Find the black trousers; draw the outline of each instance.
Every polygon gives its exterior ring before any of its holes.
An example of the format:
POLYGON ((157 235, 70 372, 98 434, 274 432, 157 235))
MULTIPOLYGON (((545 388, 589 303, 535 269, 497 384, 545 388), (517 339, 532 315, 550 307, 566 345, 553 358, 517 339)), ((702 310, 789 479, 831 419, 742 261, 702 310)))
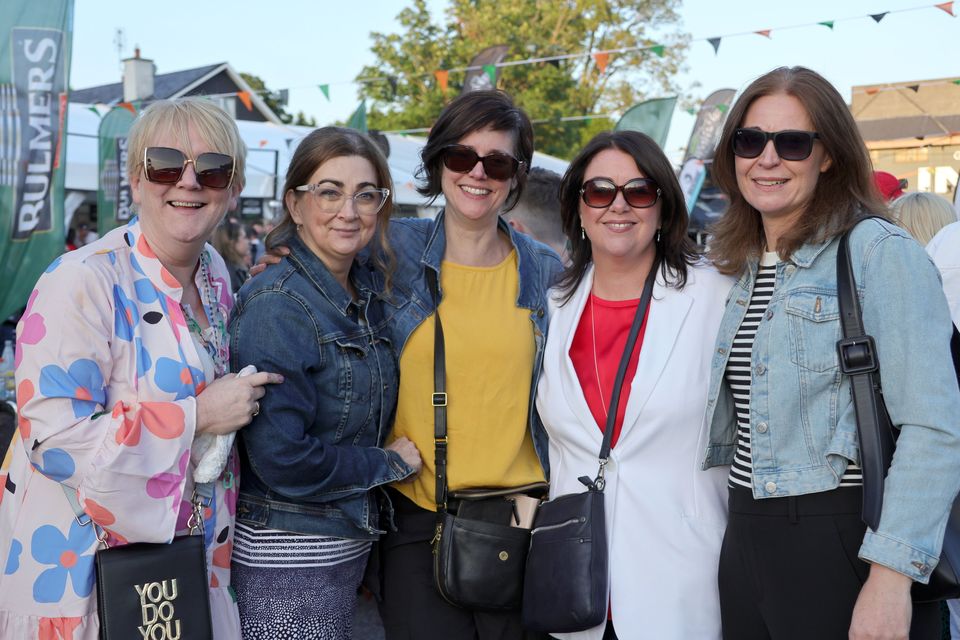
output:
POLYGON ((446 602, 435 590, 433 578, 433 555, 430 541, 433 535, 436 520, 435 513, 422 509, 395 491, 390 490, 390 496, 394 506, 397 531, 386 535, 380 542, 379 555, 382 590, 380 609, 386 640, 541 640, 549 636, 524 631, 521 626, 519 611, 506 613, 482 612, 459 608, 446 602))
MULTIPOLYGON (((730 490, 728 524, 722 545, 719 569, 719 586, 723 636, 727 640, 846 640, 855 602, 869 572, 869 565, 857 557, 866 527, 860 519, 862 492, 859 488, 843 488, 828 492, 792 497, 755 500, 748 489, 730 490)), ((910 638, 914 640, 939 640, 941 628, 939 604, 914 605, 910 638)))

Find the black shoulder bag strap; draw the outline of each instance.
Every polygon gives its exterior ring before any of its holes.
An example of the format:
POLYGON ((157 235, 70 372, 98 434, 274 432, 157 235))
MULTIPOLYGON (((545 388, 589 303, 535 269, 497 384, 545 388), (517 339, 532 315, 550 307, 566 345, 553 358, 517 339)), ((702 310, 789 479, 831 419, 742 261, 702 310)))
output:
MULTIPOLYGON (((850 377, 852 397, 856 414, 863 482, 863 498, 862 521, 875 531, 879 525, 882 507, 885 477, 893 457, 897 434, 890 420, 882 395, 879 364, 873 338, 865 334, 861 314, 854 273, 850 258, 848 239, 852 229, 841 236, 837 254, 838 299, 843 337, 837 344, 841 371, 850 377)), ((950 348, 955 368, 960 384, 960 333, 954 325, 950 348)))
POLYGON ((447 430, 446 419, 447 395, 445 391, 445 349, 444 336, 439 311, 440 299, 438 281, 438 273, 428 266, 426 272, 428 284, 435 304, 434 317, 435 327, 434 358, 434 391, 431 398, 434 414, 435 472, 436 482, 435 495, 437 522, 439 528, 447 508, 447 430))
POLYGON ((577 479, 591 490, 603 491, 605 487, 605 467, 608 461, 617 416, 619 408, 621 393, 627 369, 639 335, 652 296, 652 292, 660 262, 655 260, 646 279, 639 303, 628 336, 624 351, 619 364, 611 395, 599 458, 599 469, 596 478, 592 480, 587 476, 582 476, 577 479))

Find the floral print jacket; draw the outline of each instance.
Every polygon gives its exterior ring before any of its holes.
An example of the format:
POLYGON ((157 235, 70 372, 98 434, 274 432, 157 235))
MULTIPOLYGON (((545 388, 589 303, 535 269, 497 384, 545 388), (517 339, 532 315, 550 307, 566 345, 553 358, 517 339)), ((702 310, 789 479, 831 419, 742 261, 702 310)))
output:
MULTIPOLYGON (((183 288, 159 262, 135 219, 129 226, 112 231, 101 239, 55 260, 39 280, 17 330, 16 373, 20 438, 14 437, 0 511, 0 638, 94 640, 98 632, 93 556, 98 546, 93 527, 78 524, 62 487, 75 491, 86 513, 107 532, 109 543, 166 542, 185 532, 193 490, 191 449, 196 423, 196 395, 206 386, 202 364, 179 303, 183 288)), ((236 498, 237 462, 233 453, 216 486, 213 504, 204 514, 214 624, 217 638, 238 637, 236 609, 228 585, 236 498)), ((205 305, 218 304, 225 318, 232 304, 229 276, 220 256, 207 244, 211 281, 203 283, 203 270, 197 269, 197 284, 205 305)))

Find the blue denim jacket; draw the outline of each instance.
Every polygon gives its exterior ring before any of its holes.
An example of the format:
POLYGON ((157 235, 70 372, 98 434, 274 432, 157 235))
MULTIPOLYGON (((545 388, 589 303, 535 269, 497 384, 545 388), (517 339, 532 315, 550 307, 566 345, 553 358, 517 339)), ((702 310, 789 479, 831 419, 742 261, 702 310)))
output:
MULTIPOLYGON (((924 583, 938 560, 949 506, 960 488, 960 395, 949 350, 952 325, 936 268, 916 241, 892 224, 873 219, 861 222, 850 236, 850 249, 866 333, 874 337, 881 368, 883 393, 892 422, 901 430, 896 453, 887 478, 880 525, 877 531, 867 530, 859 555, 862 559, 884 565, 924 583)), ((836 343, 841 337, 836 279, 837 237, 826 243, 802 246, 789 261, 777 264, 775 290, 756 334, 753 350, 750 412, 753 470, 753 496, 760 499, 834 490, 849 461, 858 461, 858 437, 848 378, 840 374, 836 343)), ((734 403, 724 375, 732 341, 747 309, 757 271, 755 260, 732 289, 713 356, 707 418, 710 422, 710 440, 703 468, 732 463, 736 438, 734 403)))
POLYGON ((398 389, 398 370, 394 352, 383 332, 386 318, 375 292, 383 289, 379 274, 356 262, 349 275, 359 298, 354 302, 316 256, 295 236, 288 241, 291 254, 242 286, 231 320, 231 365, 234 372, 248 364, 286 376, 282 384, 267 386, 258 416, 240 432, 241 481, 237 520, 280 530, 357 539, 375 539, 378 535, 378 510, 370 489, 409 476, 413 471, 397 453, 380 448, 392 422, 398 389))
MULTIPOLYGON (((424 320, 435 312, 436 306, 428 286, 427 269, 433 270, 438 275, 445 248, 444 212, 433 220, 409 218, 392 219, 390 226, 390 242, 398 258, 398 268, 394 278, 390 305, 394 306, 393 315, 388 324, 388 334, 399 354, 412 333, 424 320)), ((549 477, 547 438, 546 432, 533 407, 542 360, 548 321, 547 292, 562 269, 561 261, 552 249, 512 229, 501 218, 498 223, 499 229, 508 235, 518 254, 519 286, 516 307, 529 309, 535 337, 535 360, 531 378, 529 418, 534 447, 545 473, 545 477, 549 477)), ((421 455, 430 456, 433 452, 421 450, 421 455)))

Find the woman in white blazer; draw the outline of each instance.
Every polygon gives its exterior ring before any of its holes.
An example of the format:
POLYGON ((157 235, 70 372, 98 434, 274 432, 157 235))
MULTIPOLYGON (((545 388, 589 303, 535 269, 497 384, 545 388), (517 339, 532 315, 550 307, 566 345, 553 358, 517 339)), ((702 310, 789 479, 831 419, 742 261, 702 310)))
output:
POLYGON ((682 192, 667 158, 652 139, 635 131, 599 133, 573 160, 560 187, 562 221, 571 246, 571 263, 551 297, 551 317, 536 405, 550 438, 550 497, 584 490, 578 476, 594 477, 616 371, 647 274, 658 267, 653 296, 623 386, 610 459, 606 469, 606 527, 610 560, 609 593, 610 610, 607 623, 586 631, 556 636, 586 640, 709 640, 721 637, 716 570, 726 518, 726 470, 699 471, 698 461, 706 446, 705 408, 712 348, 732 282, 699 259, 687 232, 687 214, 682 192))

